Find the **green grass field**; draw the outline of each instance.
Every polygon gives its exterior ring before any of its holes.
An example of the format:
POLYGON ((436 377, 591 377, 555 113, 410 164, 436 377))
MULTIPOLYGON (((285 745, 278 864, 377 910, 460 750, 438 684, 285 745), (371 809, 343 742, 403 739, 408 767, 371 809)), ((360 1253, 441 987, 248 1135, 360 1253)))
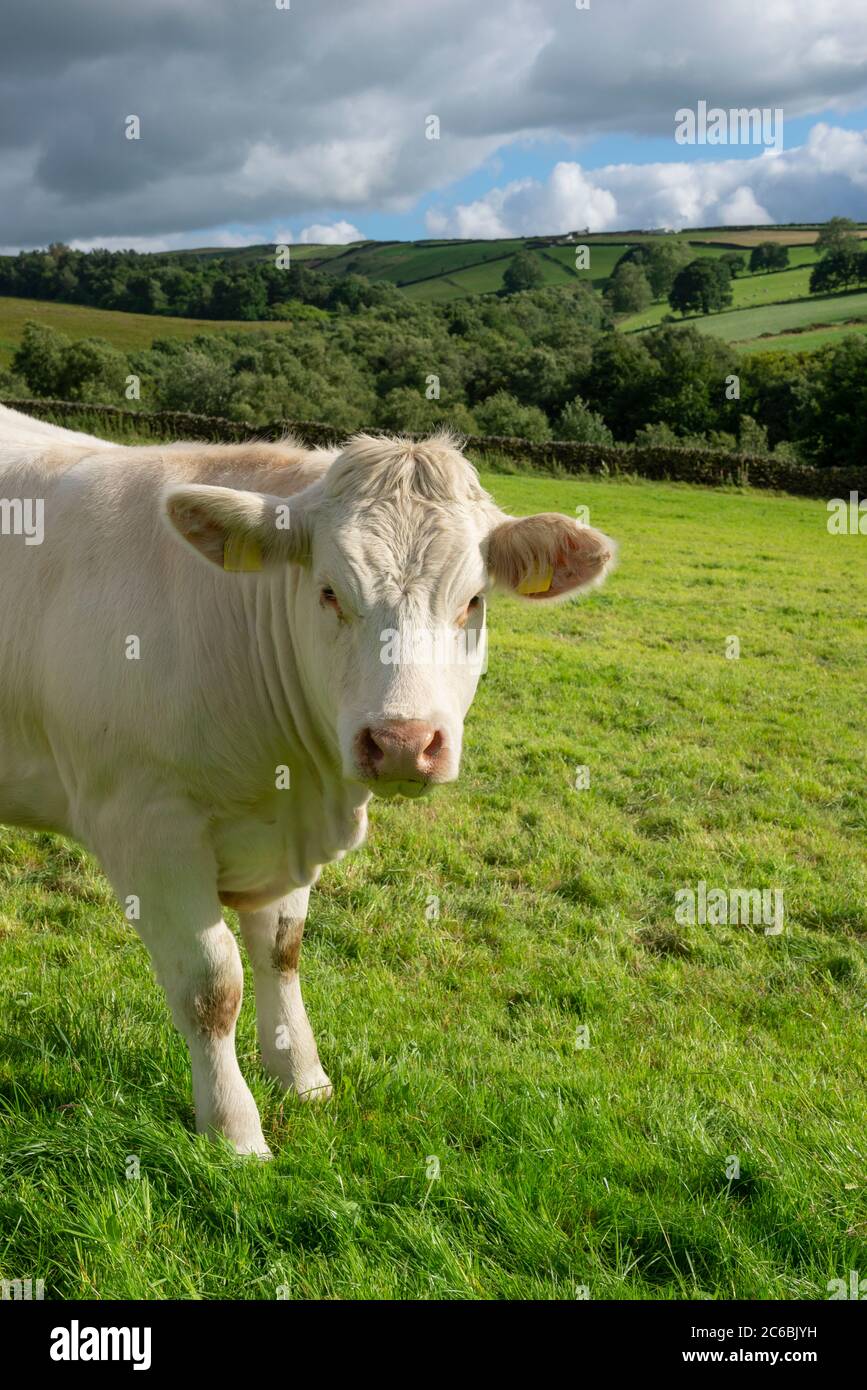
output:
MULTIPOLYGON (((396 243, 363 242, 346 248, 301 246, 291 253, 315 264, 320 261, 329 273, 359 273, 373 280, 392 280, 414 297, 444 301, 470 294, 495 292, 502 286, 502 273, 515 253, 528 248, 544 270, 546 284, 565 284, 574 278, 575 245, 586 244, 591 248, 591 269, 577 273, 601 286, 629 244, 659 242, 660 236, 646 232, 577 234, 574 244, 558 245, 553 238, 521 238, 475 241, 427 241, 396 243), (558 273, 558 262, 565 273, 558 273)), ((793 267, 814 264, 816 230, 770 229, 742 232, 732 229, 686 230, 663 238, 687 244, 692 256, 719 256, 730 250, 744 251, 748 259, 750 247, 766 239, 787 243, 793 267)), ((258 255, 271 255, 271 248, 256 248, 258 255)))
POLYGON ((285 324, 276 321, 254 322, 185 319, 174 317, 128 313, 46 301, 0 296, 0 368, 9 366, 28 320, 34 320, 66 334, 73 339, 95 336, 102 337, 124 352, 149 347, 156 338, 190 339, 201 332, 262 330, 277 331, 285 330, 285 324))
POLYGON ((862 333, 867 331, 867 318, 865 321, 852 323, 844 322, 829 328, 800 330, 737 342, 737 351, 742 352, 769 351, 815 352, 829 346, 836 346, 845 337, 853 333, 862 333))
MULTIPOLYGON (((770 274, 743 275, 732 281, 732 307, 723 313, 732 313, 738 310, 775 304, 809 296, 810 264, 770 274)), ((665 316, 673 313, 666 299, 653 304, 639 314, 629 316, 620 321, 618 326, 624 331, 629 332, 659 325, 665 316)), ((707 318, 718 316, 692 315, 688 318, 698 326, 705 326, 707 318)))
MULTIPOLYGON (((512 257, 500 255, 477 263, 467 269, 451 271, 437 278, 427 279, 404 285, 404 290, 411 298, 441 302, 474 294, 489 294, 499 292, 503 287, 503 277, 512 257)), ((576 278, 594 278, 590 271, 578 272, 574 269, 575 252, 570 248, 531 249, 531 255, 541 271, 543 287, 561 287, 576 284, 576 278), (554 252, 566 252, 566 256, 557 256, 554 252)), ((613 266, 617 257, 606 248, 598 254, 613 266)))
MULTIPOLYGON (((702 331, 737 346, 743 341, 758 340, 760 334, 776 334, 806 328, 851 324, 864 326, 867 321, 867 292, 856 292, 769 305, 753 309, 731 310, 698 318, 688 318, 684 321, 699 327, 702 331)), ((769 348, 776 345, 769 337, 766 341, 769 348)), ((752 347, 760 345, 753 341, 752 347)))
POLYGON ((423 804, 375 805, 368 847, 325 872, 312 900, 303 960, 306 1001, 336 1096, 321 1109, 285 1101, 259 1071, 250 993, 239 1021, 239 1053, 277 1157, 270 1166, 238 1161, 194 1135, 187 1059, 141 946, 85 853, 53 836, 0 830, 0 1276, 44 1278, 49 1298, 319 1298, 574 1299, 584 1285, 593 1299, 825 1299, 827 1281, 867 1267, 864 1004, 867 885, 863 702, 867 679, 867 537, 830 537, 821 502, 660 484, 496 476, 485 480, 500 502, 517 513, 589 505, 591 521, 621 541, 621 565, 603 592, 545 613, 505 600, 492 604, 490 668, 468 721, 462 782, 423 804), (760 926, 678 926, 673 894, 702 880, 715 887, 783 889, 785 932, 768 937, 760 926), (575 790, 577 767, 589 767, 590 789, 575 790), (741 640, 738 661, 724 655, 732 634, 741 640))

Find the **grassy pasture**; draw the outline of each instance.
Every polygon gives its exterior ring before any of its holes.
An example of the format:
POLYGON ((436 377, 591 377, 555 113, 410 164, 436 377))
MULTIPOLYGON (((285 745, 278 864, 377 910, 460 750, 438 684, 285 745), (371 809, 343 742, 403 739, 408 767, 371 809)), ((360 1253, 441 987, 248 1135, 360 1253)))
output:
POLYGON ((287 325, 276 321, 235 321, 201 320, 131 313, 40 300, 0 296, 0 367, 8 367, 23 334, 25 322, 34 320, 66 334, 73 339, 97 336, 105 339, 117 348, 126 351, 149 347, 156 338, 174 338, 188 340, 203 332, 260 330, 281 331, 287 325))
POLYGON ((704 317, 704 322, 690 318, 685 321, 700 327, 705 332, 737 346, 743 340, 754 340, 764 333, 773 334, 796 329, 829 326, 867 319, 867 292, 856 292, 767 305, 751 309, 730 310, 704 317))
POLYGON ((772 351, 814 352, 829 346, 836 346, 849 334, 867 332, 867 321, 862 322, 843 322, 833 327, 792 331, 771 336, 737 342, 738 352, 772 351))
MULTIPOLYGON (((473 294, 491 294, 503 289, 503 276, 510 263, 511 256, 500 255, 477 263, 464 269, 451 271, 438 278, 424 279, 404 286, 404 292, 416 299, 440 302, 473 294)), ((595 263, 592 271, 577 272, 574 267, 574 248, 532 248, 530 253, 541 271, 543 287, 560 287, 574 284, 577 278, 593 279, 600 275, 607 276, 624 248, 607 248, 597 253, 609 268, 604 271, 597 270, 595 263)), ((599 279, 600 286, 605 279, 599 279)))
MULTIPOLYGON (((818 227, 813 228, 759 228, 747 230, 729 229, 703 229, 690 231, 685 234, 688 239, 692 239, 723 243, 727 246, 751 248, 764 242, 773 241, 792 247, 803 246, 810 246, 816 241, 818 234, 818 227)), ((853 234, 863 238, 867 236, 862 223, 862 228, 853 234)))
POLYGON ((47 1297, 274 1298, 280 1285, 294 1298, 570 1299, 586 1284, 593 1299, 825 1299, 827 1281, 867 1267, 864 1002, 867 887, 863 696, 867 683, 867 537, 830 537, 821 502, 639 482, 495 476, 485 482, 512 512, 590 507, 591 520, 621 541, 621 565, 605 589, 579 604, 541 612, 505 599, 492 604, 490 668, 469 717, 462 782, 425 803, 374 806, 368 847, 324 873, 312 905, 303 957, 306 1001, 337 1095, 315 1110, 283 1099, 259 1071, 250 994, 240 1016, 239 1053, 277 1156, 272 1165, 241 1163, 192 1135, 188 1064, 141 947, 85 853, 52 836, 0 829, 0 1276, 45 1278, 47 1297), (673 893, 700 880, 727 888, 782 887, 787 921, 779 937, 754 926, 677 926, 673 893), (590 767, 590 789, 574 790, 575 768, 590 767), (728 636, 740 637, 740 660, 725 659, 728 636))
MULTIPOLYGON (((810 267, 805 265, 767 274, 741 275, 732 281, 732 306, 721 314, 730 314, 738 310, 776 304, 809 296, 810 267)), ((639 314, 632 315, 620 321, 618 327, 627 332, 657 326, 672 312, 667 300, 653 304, 639 314)), ((704 329, 708 318, 716 318, 722 315, 689 315, 689 320, 704 329)), ((817 304, 818 298, 810 301, 817 304)))
POLYGON ((513 253, 524 248, 522 239, 502 241, 416 243, 412 242, 362 246, 332 260, 326 269, 333 273, 360 273, 375 281, 389 280, 402 285, 452 274, 465 268, 483 267, 489 261, 501 261, 504 267, 513 253))

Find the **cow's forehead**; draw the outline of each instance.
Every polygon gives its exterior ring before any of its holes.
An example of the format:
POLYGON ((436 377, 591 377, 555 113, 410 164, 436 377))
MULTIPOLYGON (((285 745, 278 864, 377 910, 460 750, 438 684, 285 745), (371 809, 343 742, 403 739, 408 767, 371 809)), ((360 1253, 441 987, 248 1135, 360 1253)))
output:
POLYGON ((444 433, 422 440, 399 438, 386 439, 363 434, 356 435, 341 450, 323 479, 323 492, 326 497, 348 501, 369 502, 380 500, 398 502, 418 500, 444 504, 488 500, 473 466, 462 454, 455 438, 444 433))
POLYGON ((403 498, 399 502, 379 498, 375 504, 348 506, 342 516, 323 516, 316 528, 313 552, 315 566, 334 582, 344 581, 368 601, 380 598, 397 599, 400 594, 435 597, 480 582, 485 572, 480 545, 491 523, 483 507, 462 502, 435 504, 403 498))

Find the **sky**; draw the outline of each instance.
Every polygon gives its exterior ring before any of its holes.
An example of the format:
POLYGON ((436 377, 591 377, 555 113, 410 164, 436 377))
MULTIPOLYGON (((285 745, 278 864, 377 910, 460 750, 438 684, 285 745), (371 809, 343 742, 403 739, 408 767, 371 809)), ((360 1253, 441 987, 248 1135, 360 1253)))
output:
POLYGON ((867 0, 536 0, 32 0, 0 0, 0 250, 9 251, 61 241, 86 249, 96 245, 150 250, 272 242, 346 242, 363 238, 481 237, 822 220, 837 214, 867 221, 867 0), (680 111, 698 112, 700 102, 722 112, 755 107, 770 114, 754 141, 739 140, 731 122, 715 123, 724 143, 679 143, 680 111))

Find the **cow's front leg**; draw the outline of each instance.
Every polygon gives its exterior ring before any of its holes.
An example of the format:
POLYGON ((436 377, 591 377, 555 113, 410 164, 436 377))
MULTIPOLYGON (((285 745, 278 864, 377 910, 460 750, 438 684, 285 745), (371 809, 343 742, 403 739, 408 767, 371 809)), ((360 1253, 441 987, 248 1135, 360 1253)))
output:
POLYGON ((302 1099, 326 1099, 332 1094, 331 1084, 320 1063, 317 1048, 302 999, 299 966, 302 939, 310 889, 301 889, 257 912, 239 914, 242 933, 254 972, 259 1039, 265 1068, 287 1089, 293 1089, 302 1099))
POLYGON ((114 833, 97 846, 100 859, 129 917, 150 952, 156 975, 166 993, 176 1027, 187 1042, 190 1055, 197 1131, 225 1137, 238 1153, 270 1157, 255 1101, 241 1074, 235 1051, 235 1028, 242 1001, 243 971, 236 940, 223 920, 216 887, 216 863, 199 824, 184 821, 173 804, 158 807, 154 813, 125 818, 115 812, 114 833))
POLYGON ((225 1136, 239 1154, 270 1156, 255 1102, 241 1073, 235 1050, 235 1028, 242 1001, 243 971, 236 940, 222 919, 186 940, 180 950, 176 942, 165 950, 151 948, 157 973, 166 990, 175 1023, 187 1042, 191 1059, 197 1132, 225 1136))

